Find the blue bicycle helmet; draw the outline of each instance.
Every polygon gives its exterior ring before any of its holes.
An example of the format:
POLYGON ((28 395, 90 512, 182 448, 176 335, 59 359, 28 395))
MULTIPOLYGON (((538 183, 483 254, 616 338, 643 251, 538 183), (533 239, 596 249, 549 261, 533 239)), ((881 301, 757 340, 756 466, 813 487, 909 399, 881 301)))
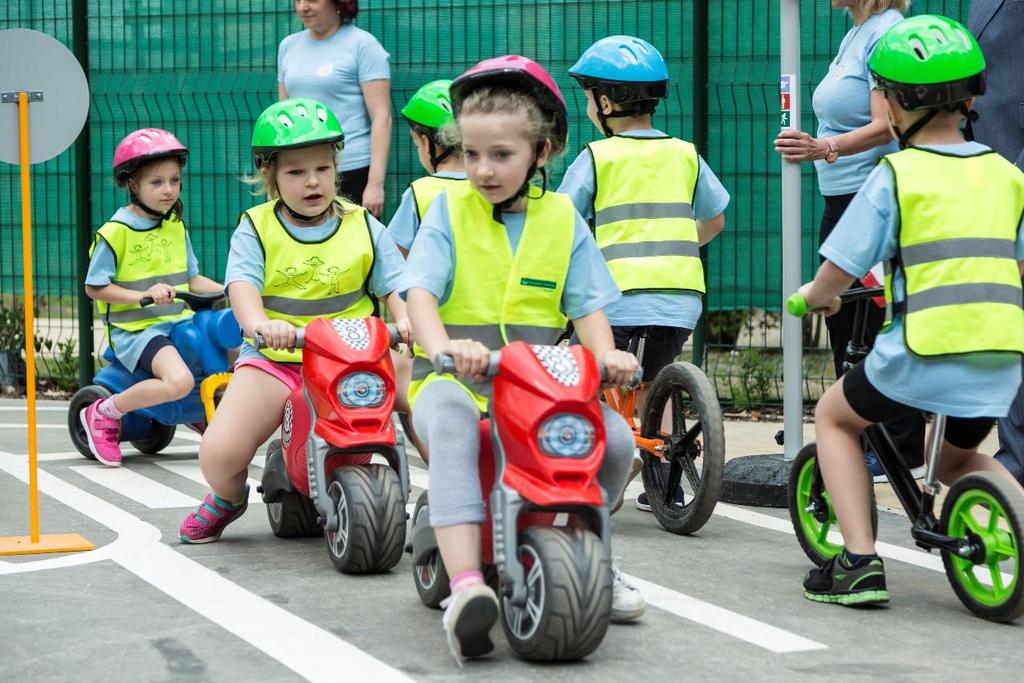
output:
POLYGON ((647 41, 631 36, 617 35, 601 39, 586 50, 568 73, 586 89, 598 88, 618 105, 639 101, 666 98, 669 76, 666 62, 657 49, 647 41))
POLYGON ((624 117, 654 113, 657 100, 667 98, 669 76, 666 62, 658 50, 649 42, 633 36, 617 35, 601 39, 588 48, 568 73, 586 90, 595 90, 595 96, 604 95, 617 105, 629 105, 612 114, 605 114, 598 108, 598 115, 606 135, 613 134, 607 123, 606 118, 624 117))

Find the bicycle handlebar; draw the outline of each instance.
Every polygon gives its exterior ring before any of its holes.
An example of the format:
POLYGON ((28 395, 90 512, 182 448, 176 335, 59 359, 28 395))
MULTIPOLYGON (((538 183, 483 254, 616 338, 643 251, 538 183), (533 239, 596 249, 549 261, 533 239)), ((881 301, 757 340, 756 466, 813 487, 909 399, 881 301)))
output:
MULTIPOLYGON (((869 299, 884 295, 884 287, 861 287, 848 290, 839 296, 842 303, 849 303, 862 300, 869 299)), ((807 303, 805 297, 798 292, 790 296, 786 301, 786 309, 789 314, 795 317, 802 317, 809 313, 821 312, 822 308, 808 309, 807 303)))

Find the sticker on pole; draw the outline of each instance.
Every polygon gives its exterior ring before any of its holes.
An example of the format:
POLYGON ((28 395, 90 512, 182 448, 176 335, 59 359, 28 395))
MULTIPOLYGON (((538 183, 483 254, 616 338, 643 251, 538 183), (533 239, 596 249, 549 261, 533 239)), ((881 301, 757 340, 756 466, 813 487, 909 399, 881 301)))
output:
POLYGON ((794 125, 792 120, 793 104, 793 90, 796 80, 794 74, 782 74, 780 81, 780 109, 781 111, 780 124, 783 129, 793 129, 794 125))

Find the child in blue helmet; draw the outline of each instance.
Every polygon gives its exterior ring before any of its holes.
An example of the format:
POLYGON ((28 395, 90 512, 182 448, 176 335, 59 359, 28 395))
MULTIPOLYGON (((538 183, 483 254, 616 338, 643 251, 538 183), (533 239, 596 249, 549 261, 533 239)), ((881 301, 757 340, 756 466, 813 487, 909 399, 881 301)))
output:
MULTIPOLYGON (((659 100, 667 98, 669 78, 666 62, 654 46, 639 38, 619 35, 603 38, 587 49, 568 73, 586 90, 588 119, 607 136, 586 146, 564 175, 559 191, 568 194, 580 214, 588 220, 623 297, 605 308, 618 348, 631 351, 640 329, 649 329, 643 359, 644 375, 638 399, 642 411, 646 395, 646 384, 677 357, 700 317, 705 284, 699 249, 722 231, 729 194, 692 144, 653 128, 652 117, 659 100)), ((651 510, 645 493, 637 498, 638 509, 651 510)), ((682 490, 677 488, 676 502, 682 502, 682 490)))

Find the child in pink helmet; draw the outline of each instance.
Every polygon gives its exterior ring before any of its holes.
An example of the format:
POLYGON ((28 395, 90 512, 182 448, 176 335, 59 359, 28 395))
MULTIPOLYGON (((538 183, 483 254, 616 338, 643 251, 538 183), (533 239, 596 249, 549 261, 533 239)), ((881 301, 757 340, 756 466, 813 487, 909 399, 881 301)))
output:
MULTIPOLYGON (((432 200, 411 246, 400 291, 408 297, 408 311, 418 343, 409 394, 415 430, 430 450, 430 518, 453 591, 442 621, 451 650, 459 659, 484 656, 494 649, 489 633, 499 615, 497 595, 484 581, 480 562, 481 525, 485 516, 478 471, 479 449, 477 426, 482 412, 488 409, 487 386, 475 381, 489 362, 489 351, 514 340, 553 345, 570 318, 582 343, 606 364, 611 384, 627 383, 638 366, 635 356, 615 349, 612 333, 602 309, 621 296, 589 230, 566 196, 546 190, 546 164, 566 147, 568 118, 564 99, 550 75, 540 65, 524 57, 512 55, 483 61, 455 80, 450 88, 460 146, 469 182, 450 186, 432 200), (458 376, 435 374, 429 360, 439 353, 453 355, 458 376), (506 278, 511 268, 528 268, 533 278, 506 278), (543 178, 540 186, 530 183, 538 173, 543 178)), ((598 478, 609 500, 616 500, 624 487, 632 457, 633 437, 621 416, 605 408, 606 453, 598 478)), ((614 573, 612 616, 622 619, 638 618, 644 609, 643 597, 614 573)))
POLYGON ((121 141, 115 150, 113 168, 116 185, 128 189, 130 200, 99 229, 90 252, 90 262, 85 281, 86 295, 97 301, 98 311, 107 327, 109 343, 119 361, 131 372, 141 368, 153 377, 108 398, 98 400, 81 410, 80 417, 91 451, 100 462, 115 467, 123 463, 119 442, 120 417, 129 412, 182 398, 193 390, 193 375, 169 339, 173 325, 190 317, 193 313, 174 298, 176 291, 207 293, 222 291, 222 285, 199 274, 198 263, 182 218, 181 173, 189 150, 171 133, 163 129, 149 128, 132 132, 121 141), (143 308, 139 303, 148 296, 154 304, 143 308))

